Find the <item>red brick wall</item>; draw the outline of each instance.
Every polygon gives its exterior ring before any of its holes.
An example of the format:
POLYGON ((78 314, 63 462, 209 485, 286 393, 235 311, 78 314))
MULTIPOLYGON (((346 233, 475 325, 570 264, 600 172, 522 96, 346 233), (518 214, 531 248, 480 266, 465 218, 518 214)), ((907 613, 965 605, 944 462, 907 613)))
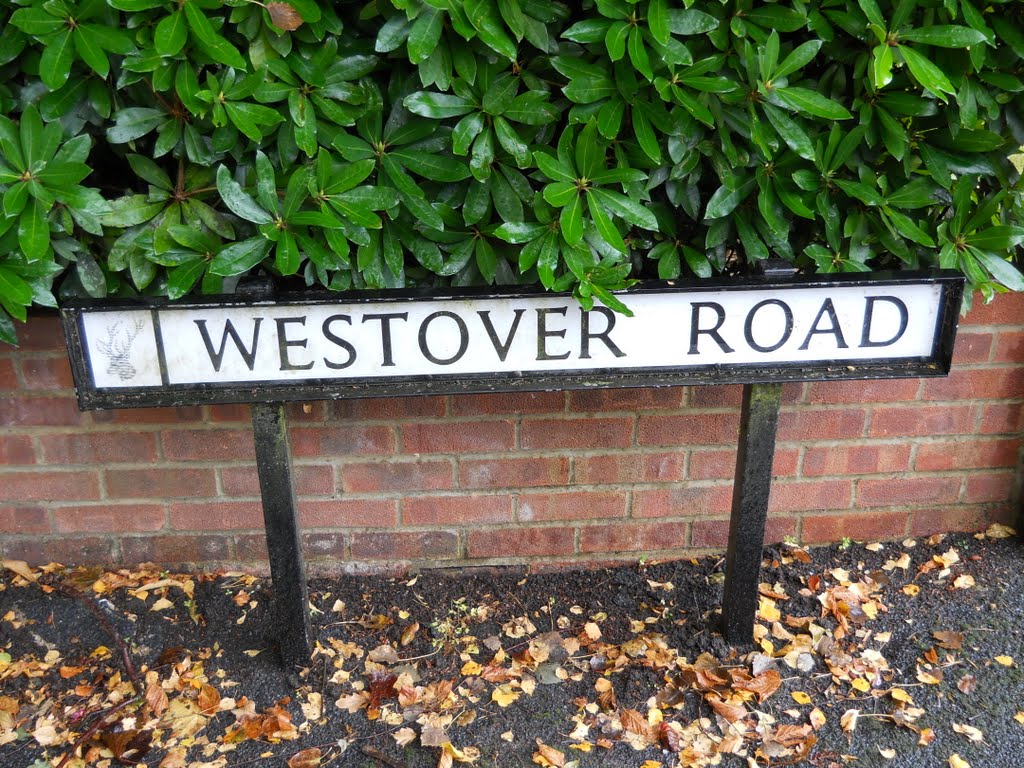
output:
MULTIPOLYGON (((722 548, 727 536, 740 387, 713 387, 437 397, 311 403, 291 407, 291 440, 304 541, 311 570, 323 572, 348 567, 390 568, 397 564, 620 560, 674 556, 722 548)), ((151 561, 264 568, 266 552, 247 406, 78 412, 56 318, 37 317, 21 330, 21 348, 0 347, 0 556, 37 562, 104 563, 151 561)), ((805 543, 899 537, 1011 521, 1020 509, 1024 381, 1024 296, 1013 295, 976 308, 961 322, 953 373, 948 379, 796 384, 785 386, 767 539, 776 542, 789 535, 805 543)))

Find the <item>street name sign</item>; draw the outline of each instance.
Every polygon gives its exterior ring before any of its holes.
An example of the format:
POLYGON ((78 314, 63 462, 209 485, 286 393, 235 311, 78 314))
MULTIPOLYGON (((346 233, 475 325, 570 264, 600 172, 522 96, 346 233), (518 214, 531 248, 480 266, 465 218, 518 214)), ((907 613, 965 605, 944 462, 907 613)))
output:
POLYGON ((653 284, 621 295, 633 316, 616 313, 599 305, 585 312, 571 295, 521 292, 493 293, 351 293, 268 300, 226 298, 177 303, 72 303, 61 310, 82 408, 225 402, 256 402, 466 392, 941 375, 948 373, 962 290, 961 279, 947 274, 853 277, 653 284))

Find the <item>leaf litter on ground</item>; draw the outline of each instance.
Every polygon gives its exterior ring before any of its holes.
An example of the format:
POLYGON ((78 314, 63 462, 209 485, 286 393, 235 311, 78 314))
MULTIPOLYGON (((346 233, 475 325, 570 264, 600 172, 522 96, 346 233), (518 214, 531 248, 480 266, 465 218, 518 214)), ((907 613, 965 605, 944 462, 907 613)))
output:
MULTIPOLYGON (((729 648, 715 632, 721 563, 713 558, 581 572, 463 577, 426 572, 410 578, 345 578, 314 583, 310 597, 318 638, 309 667, 280 671, 265 636, 272 626, 268 581, 248 574, 170 574, 156 567, 104 570, 4 561, 0 592, 0 764, 5 753, 31 768, 143 765, 176 768, 269 765, 310 768, 331 764, 450 767, 458 764, 503 765, 502 755, 543 766, 613 765, 660 768, 720 765, 960 765, 979 760, 995 740, 992 722, 974 722, 971 712, 992 687, 1021 687, 1013 654, 1024 653, 1020 633, 1001 631, 997 599, 1014 593, 1007 580, 998 594, 981 552, 1013 534, 1003 525, 974 537, 942 537, 808 551, 787 545, 767 552, 752 648, 729 648), (965 601, 974 592, 985 601, 966 624, 962 611, 943 627, 944 603, 965 601)), ((1011 695, 1001 730, 1024 745, 1024 715, 1011 695)), ((1000 570, 998 580, 1019 576, 1018 567, 1000 570)))

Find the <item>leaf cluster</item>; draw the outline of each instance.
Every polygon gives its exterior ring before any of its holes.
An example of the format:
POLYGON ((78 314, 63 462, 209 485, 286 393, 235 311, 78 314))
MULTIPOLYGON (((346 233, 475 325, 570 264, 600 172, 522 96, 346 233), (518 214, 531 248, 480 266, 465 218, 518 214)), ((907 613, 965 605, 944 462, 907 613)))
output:
POLYGON ((339 290, 535 283, 628 312, 612 292, 640 279, 742 274, 769 257, 783 258, 802 271, 827 273, 940 267, 960 270, 986 299, 999 291, 1024 289, 1018 247, 1024 239, 1021 174, 1024 163, 1024 7, 1011 0, 594 0, 571 4, 546 0, 377 0, 329 4, 309 0, 0 0, 0 288, 0 339, 11 342, 30 305, 54 306, 60 296, 166 296, 231 292, 243 277, 268 274, 284 287, 339 290))

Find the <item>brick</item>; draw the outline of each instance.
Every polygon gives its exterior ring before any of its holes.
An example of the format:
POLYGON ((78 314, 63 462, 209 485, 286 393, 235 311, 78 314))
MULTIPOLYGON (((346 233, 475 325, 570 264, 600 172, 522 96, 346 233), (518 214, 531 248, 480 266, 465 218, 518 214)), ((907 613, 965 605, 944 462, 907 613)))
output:
POLYGON ((565 411, 566 393, 557 392, 525 392, 469 394, 453 396, 451 410, 454 416, 509 415, 551 413, 560 413, 565 411))
POLYGON ((954 369, 948 377, 943 379, 932 379, 925 382, 923 396, 925 400, 958 402, 985 399, 1020 398, 1024 393, 1024 366, 1013 368, 1002 368, 954 369))
POLYGON ((7 427, 38 426, 75 426, 83 422, 83 415, 78 409, 76 401, 71 397, 49 397, 27 396, 0 399, 0 423, 7 427))
POLYGON ((809 544, 836 542, 848 537, 860 541, 864 541, 897 538, 906 534, 908 517, 908 512, 897 512, 862 514, 849 514, 825 516, 805 516, 802 521, 802 543, 809 544))
POLYGON ((1024 432, 1024 406, 1020 403, 995 403, 984 405, 979 432, 983 434, 1016 434, 1024 432))
POLYGON ((298 505, 300 525, 302 528, 395 527, 398 523, 398 500, 349 499, 345 500, 332 499, 330 500, 300 500, 298 505))
POLYGON ((627 501, 625 492, 589 492, 571 491, 566 493, 546 494, 522 494, 518 500, 518 518, 522 522, 589 519, 594 520, 626 517, 627 501))
POLYGON ((291 402, 286 404, 285 408, 286 412, 286 416, 290 424, 306 424, 324 421, 328 412, 328 403, 324 401, 316 401, 312 402, 291 402))
POLYGON ((201 408, 197 406, 184 406, 173 408, 129 408, 106 411, 93 411, 89 413, 94 424, 134 425, 139 426, 168 424, 183 425, 191 423, 201 423, 203 419, 203 413, 201 408))
POLYGON ((395 428, 390 426, 344 425, 332 425, 316 426, 318 427, 295 427, 290 430, 290 440, 292 457, 326 458, 338 456, 361 455, 386 455, 394 452, 396 443, 395 428))
POLYGON ((328 420, 333 421, 338 419, 371 420, 394 420, 405 421, 416 418, 442 417, 447 413, 447 400, 442 396, 424 396, 418 397, 371 398, 334 401, 329 406, 328 420))
POLYGON ((677 416, 640 416, 639 421, 638 444, 643 445, 698 445, 735 444, 738 435, 739 413, 723 413, 719 414, 685 415, 677 416))
POLYGON ((548 527, 531 526, 511 528, 471 530, 468 535, 467 550, 468 557, 474 558, 548 557, 573 555, 575 551, 575 530, 570 527, 548 527))
POLYGON ((0 358, 0 391, 13 391, 20 388, 15 372, 14 363, 9 359, 0 358))
POLYGON ((993 342, 993 337, 991 333, 978 333, 964 332, 958 334, 955 342, 952 363, 954 368, 961 365, 986 363, 990 360, 993 342))
POLYGON ((677 482, 685 477, 686 460, 684 451, 671 452, 606 454, 594 456, 578 456, 575 461, 575 483, 590 485, 677 482))
POLYGON ((916 379, 857 380, 852 381, 816 382, 809 384, 807 401, 812 404, 835 404, 839 405, 873 403, 883 403, 916 400, 920 387, 920 381, 916 379))
POLYGON ((9 506, 0 506, 0 531, 6 535, 15 534, 42 534, 49 533, 51 529, 46 510, 42 506, 30 505, 11 505, 9 506))
POLYGON ((62 434, 49 434, 38 437, 44 459, 47 463, 64 465, 85 464, 145 463, 155 461, 157 454, 155 434, 147 433, 134 433, 125 431, 111 432, 89 432, 79 431, 62 434))
POLYGON ((163 506, 158 504, 122 505, 104 504, 95 506, 62 507, 53 510, 54 528, 57 533, 103 533, 148 532, 159 530, 165 526, 166 516, 163 506))
POLYGON ((842 476, 868 474, 902 472, 909 468, 911 446, 906 444, 875 444, 871 445, 808 447, 804 455, 802 470, 802 474, 807 477, 834 475, 842 476))
POLYGON ((867 412, 859 408, 844 408, 840 409, 813 409, 783 410, 779 416, 777 439, 781 441, 811 441, 849 439, 863 436, 867 420, 867 412))
POLYGON ((450 559, 459 555, 459 535, 452 531, 433 531, 404 531, 380 533, 370 532, 355 532, 350 537, 350 550, 352 558, 358 560, 383 560, 450 559))
POLYGON ((627 411, 632 413, 637 411, 675 409, 682 407, 685 389, 680 387, 662 387, 655 388, 601 389, 575 391, 570 393, 570 409, 575 412, 627 411))
POLYGON ((251 424, 251 406, 245 404, 235 403, 233 404, 216 404, 208 406, 208 420, 217 423, 226 423, 235 422, 247 424, 251 424))
POLYGON ((883 407, 874 409, 868 433, 872 437, 926 436, 970 433, 974 431, 974 409, 969 405, 923 406, 883 407))
MULTIPOLYGON (((694 520, 691 526, 691 546, 697 548, 725 548, 728 543, 730 523, 729 519, 715 520, 702 520, 694 520)), ((797 527, 795 518, 774 516, 767 519, 765 529, 765 534, 763 543, 767 545, 780 543, 790 536, 795 536, 797 527)))
POLYGON ((476 495, 472 496, 418 496, 404 499, 402 503, 402 523, 411 526, 444 525, 470 525, 508 523, 514 520, 512 496, 507 495, 476 495))
POLYGON ((728 513, 731 509, 732 499, 732 485, 691 485, 673 488, 633 491, 633 518, 688 517, 728 513))
POLYGON ((899 477, 892 479, 863 479, 858 481, 857 492, 857 507, 869 507, 954 503, 959 495, 960 485, 960 478, 930 477, 899 477))
MULTIPOLYGON (((329 465, 293 465, 292 469, 295 491, 298 496, 332 496, 336 490, 333 470, 329 465)), ((256 466, 228 467, 219 470, 222 491, 227 497, 257 497, 261 494, 256 466)))
POLYGON ((171 566, 192 567, 199 563, 230 560, 230 536, 202 535, 173 535, 127 537, 121 540, 121 562, 127 564, 149 562, 171 566))
POLYGON ((21 472, 0 472, 0 501, 24 502, 29 501, 83 501, 99 499, 99 479, 97 473, 80 471, 25 471, 21 472))
POLYGON ((629 522, 621 524, 586 526, 580 530, 580 551, 584 553, 647 552, 681 549, 687 547, 687 522, 666 522, 644 523, 629 522))
POLYGON ((697 386, 690 387, 687 400, 690 407, 699 408, 739 408, 742 403, 742 385, 719 385, 697 386))
POLYGON ((69 566, 78 565, 104 565, 108 567, 113 563, 120 563, 125 561, 114 554, 115 541, 108 537, 66 536, 31 536, 29 537, 5 537, 0 540, 0 552, 4 558, 24 560, 31 565, 41 565, 51 562, 59 562, 69 566))
POLYGON ((185 469, 177 467, 171 468, 137 469, 113 469, 104 471, 107 494, 112 498, 161 498, 210 497, 216 494, 215 475, 213 469, 185 469))
MULTIPOLYGON (((695 450, 691 452, 689 463, 689 479, 694 481, 709 480, 730 480, 735 477, 737 454, 736 448, 729 450, 695 450)), ((777 447, 774 453, 772 474, 776 477, 796 476, 799 459, 799 449, 793 448, 777 447)))
POLYGON ((401 462, 344 464, 341 468, 341 486, 344 491, 353 493, 368 492, 395 492, 445 490, 453 487, 453 473, 451 463, 445 461, 401 462))
MULTIPOLYGON (((248 535, 242 534, 233 537, 234 549, 234 556, 237 561, 249 568, 254 567, 265 573, 270 571, 268 561, 269 555, 265 535, 257 534, 248 535)), ((300 535, 300 540, 303 544, 304 554, 309 558, 309 551, 305 546, 305 538, 311 534, 300 535)), ((344 548, 337 555, 344 560, 345 555, 344 548)))
POLYGON ((402 448, 403 453, 459 453, 499 452, 513 449, 515 445, 515 424, 509 420, 491 421, 484 420, 468 421, 449 421, 434 423, 430 422, 412 423, 401 426, 402 448))
POLYGON ((1024 331, 1018 331, 1000 330, 996 337, 996 349, 993 362, 1002 363, 1024 363, 1024 331))
POLYGON ((571 448, 590 449, 624 448, 632 444, 633 418, 577 418, 575 419, 524 419, 521 426, 521 446, 525 449, 571 448))
POLYGON ((961 325, 1021 325, 1024 314, 1024 294, 1016 293, 999 294, 990 304, 985 304, 981 296, 975 295, 971 311, 961 321, 961 325))
POLYGON ((962 440, 954 442, 931 443, 920 445, 915 463, 916 471, 936 471, 960 469, 1010 467, 1017 466, 1020 456, 1021 440, 962 440))
POLYGON ((33 391, 50 390, 69 390, 74 386, 69 359, 64 357, 22 357, 19 362, 25 389, 33 391))
POLYGON ((787 514, 792 512, 812 510, 836 510, 850 508, 852 493, 852 482, 846 479, 822 480, 773 483, 770 494, 769 510, 778 513, 787 514))
POLYGON ((460 478, 461 487, 470 489, 493 488, 517 488, 566 485, 569 481, 569 459, 565 457, 541 458, 507 458, 476 460, 463 460, 459 462, 460 478))
POLYGON ((162 431, 160 435, 164 458, 173 461, 221 461, 240 460, 255 461, 255 451, 252 431, 219 429, 176 429, 162 431))
POLYGON ((1017 483, 1017 478, 1014 472, 1003 472, 990 474, 971 474, 967 479, 963 501, 970 504, 1004 502, 1012 500, 1017 483))
POLYGON ((301 536, 302 547, 306 557, 314 560, 325 558, 347 560, 347 537, 341 534, 333 533, 308 533, 301 536))
POLYGON ((0 466, 28 465, 36 463, 34 447, 31 439, 25 435, 0 435, 0 466))
POLYGON ((51 314, 33 314, 27 323, 18 327, 17 331, 19 352, 65 352, 65 346, 62 327, 58 316, 55 312, 51 314))
POLYGON ((171 528, 177 531, 190 531, 252 529, 261 529, 264 524, 262 505, 258 502, 191 502, 169 504, 169 515, 171 528))
POLYGON ((987 509, 960 504, 953 506, 930 509, 919 509, 910 513, 909 535, 916 537, 929 535, 935 533, 944 533, 952 531, 977 531, 983 529, 993 521, 987 509))

